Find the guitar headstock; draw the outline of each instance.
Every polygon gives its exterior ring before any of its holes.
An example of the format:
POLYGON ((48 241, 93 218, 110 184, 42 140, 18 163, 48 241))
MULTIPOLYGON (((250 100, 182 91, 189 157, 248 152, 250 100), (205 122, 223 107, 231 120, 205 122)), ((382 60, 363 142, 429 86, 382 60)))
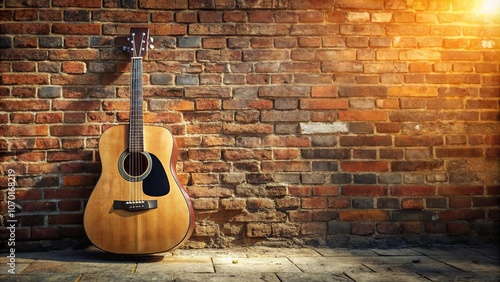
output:
POLYGON ((129 52, 129 53, 132 58, 143 57, 145 56, 149 47, 154 49, 153 42, 153 38, 149 36, 149 28, 131 28, 129 38, 128 36, 129 46, 124 47, 124 50, 129 52))

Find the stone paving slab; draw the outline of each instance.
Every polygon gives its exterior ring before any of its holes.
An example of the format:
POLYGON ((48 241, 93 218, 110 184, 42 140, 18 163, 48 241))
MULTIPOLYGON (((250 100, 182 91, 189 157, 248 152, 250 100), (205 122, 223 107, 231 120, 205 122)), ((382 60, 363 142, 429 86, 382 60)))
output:
POLYGON ((229 274, 193 274, 186 273, 182 274, 175 274, 172 281, 179 282, 208 282, 206 281, 215 282, 277 282, 281 282, 278 278, 275 273, 251 273, 229 274))
POLYGON ((251 258, 241 258, 237 259, 229 258, 213 258, 214 267, 217 273, 253 273, 257 272, 265 273, 288 272, 301 272, 299 268, 295 265, 288 259, 283 257, 274 258, 264 257, 255 257, 251 258))
POLYGON ((346 249, 342 248, 338 249, 339 248, 315 248, 314 250, 320 254, 321 256, 328 257, 356 257, 369 256, 373 256, 377 255, 376 253, 371 250, 346 249))
POLYGON ((387 272, 369 272, 349 273, 348 275, 351 280, 348 281, 365 282, 372 282, 376 281, 391 282, 429 282, 430 280, 425 277, 420 275, 416 273, 398 272, 393 272, 389 271, 387 272))
POLYGON ((373 252, 378 255, 383 256, 417 256, 422 254, 418 252, 418 251, 410 249, 372 249, 373 252))
POLYGON ((178 273, 182 272, 199 273, 215 273, 214 267, 210 256, 193 256, 189 257, 175 256, 170 257, 165 257, 162 261, 154 263, 139 263, 136 268, 135 272, 141 274, 152 272, 165 273, 178 273))
POLYGON ((279 281, 284 282, 348 282, 346 281, 353 282, 347 275, 340 273, 341 274, 331 273, 278 273, 279 281))
POLYGON ((479 255, 472 255, 474 256, 460 257, 436 257, 436 259, 445 264, 449 265, 466 272, 482 272, 480 271, 496 273, 500 274, 499 265, 500 267, 500 261, 495 259, 479 255))
POLYGON ((339 273, 362 272, 370 272, 371 270, 365 266, 363 264, 365 257, 298 257, 292 257, 288 259, 290 259, 302 272, 307 273, 339 273))
POLYGON ((85 282, 115 282, 119 281, 122 282, 131 281, 135 282, 137 281, 141 282, 150 281, 173 281, 173 275, 171 274, 150 273, 144 274, 129 274, 117 275, 112 272, 108 271, 109 272, 97 273, 93 273, 80 275, 76 280, 68 280, 66 281, 85 282))
POLYGON ((51 282, 72 281, 77 281, 80 275, 76 274, 61 274, 45 273, 41 273, 36 275, 16 274, 0 274, 0 281, 19 282, 51 282))
POLYGON ((100 273, 106 272, 112 270, 114 274, 128 274, 133 273, 135 266, 134 264, 116 264, 98 263, 100 262, 92 263, 68 262, 44 261, 35 261, 27 267, 23 269, 20 273, 23 274, 32 274, 36 275, 40 273, 70 274, 100 273))
MULTIPOLYGON (((442 281, 448 277, 462 274, 464 272, 451 266, 440 262, 432 258, 424 256, 386 256, 382 257, 369 257, 363 264, 378 274, 385 274, 390 276, 403 275, 412 277, 416 277, 415 274, 425 279, 433 281, 442 281)), ((418 279, 415 281, 423 281, 418 279)))

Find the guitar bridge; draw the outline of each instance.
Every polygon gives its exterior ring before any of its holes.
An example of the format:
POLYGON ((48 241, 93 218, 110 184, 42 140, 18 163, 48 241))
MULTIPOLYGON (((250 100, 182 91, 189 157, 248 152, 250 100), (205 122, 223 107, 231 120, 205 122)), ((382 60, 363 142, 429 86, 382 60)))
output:
POLYGON ((116 210, 120 209, 128 211, 141 211, 158 208, 157 207, 157 200, 136 201, 123 201, 115 200, 113 206, 114 209, 116 210))

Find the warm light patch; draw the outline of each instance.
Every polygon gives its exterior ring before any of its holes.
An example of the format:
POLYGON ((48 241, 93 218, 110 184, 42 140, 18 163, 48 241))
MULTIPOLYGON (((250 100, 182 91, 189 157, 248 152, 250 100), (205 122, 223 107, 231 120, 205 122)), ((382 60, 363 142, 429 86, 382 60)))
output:
POLYGON ((500 13, 500 0, 483 0, 483 2, 480 8, 480 11, 483 13, 500 13))

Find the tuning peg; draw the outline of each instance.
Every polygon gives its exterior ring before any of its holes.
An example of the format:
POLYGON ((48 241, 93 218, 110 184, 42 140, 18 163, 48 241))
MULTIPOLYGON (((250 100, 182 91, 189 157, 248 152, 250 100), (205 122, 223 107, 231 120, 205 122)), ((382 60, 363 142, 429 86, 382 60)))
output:
POLYGON ((155 48, 153 44, 150 44, 149 47, 150 49, 154 49, 155 48))
POLYGON ((149 38, 150 43, 153 43, 154 42, 154 38, 152 37, 149 38))

